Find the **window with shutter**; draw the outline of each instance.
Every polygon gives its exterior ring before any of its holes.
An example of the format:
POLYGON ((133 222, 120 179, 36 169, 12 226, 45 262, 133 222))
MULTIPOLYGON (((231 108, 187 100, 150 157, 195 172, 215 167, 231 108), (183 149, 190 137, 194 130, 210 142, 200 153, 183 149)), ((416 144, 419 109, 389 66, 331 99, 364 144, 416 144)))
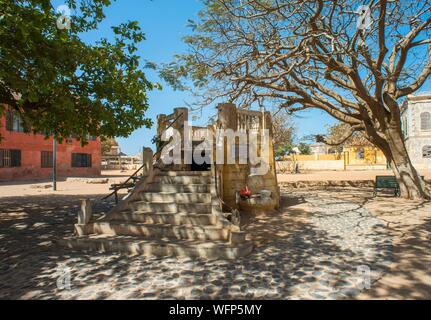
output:
POLYGON ((21 165, 21 150, 0 149, 0 167, 6 168, 15 167, 20 167, 21 165))
POLYGON ((421 130, 431 130, 431 114, 428 112, 424 112, 423 114, 422 112, 420 116, 421 120, 421 130))
POLYGON ((91 167, 92 165, 92 158, 91 154, 73 153, 72 156, 72 167, 91 167))
POLYGON ((5 156, 6 150, 2 149, 0 149, 0 168, 5 167, 5 156))
POLYGON ((44 168, 52 168, 53 166, 53 152, 47 151, 42 151, 41 154, 41 167, 44 168))
POLYGON ((361 160, 365 159, 365 152, 364 148, 358 148, 356 151, 356 158, 357 160, 361 160))
POLYGON ((29 132, 29 130, 26 130, 24 127, 23 122, 20 116, 15 114, 13 111, 8 111, 6 115, 6 130, 16 132, 29 132))
POLYGON ((13 131, 13 121, 14 117, 13 116, 13 112, 9 111, 8 111, 6 115, 6 130, 9 131, 13 131))
POLYGON ((21 165, 21 150, 10 150, 11 154, 11 167, 20 167, 21 165))

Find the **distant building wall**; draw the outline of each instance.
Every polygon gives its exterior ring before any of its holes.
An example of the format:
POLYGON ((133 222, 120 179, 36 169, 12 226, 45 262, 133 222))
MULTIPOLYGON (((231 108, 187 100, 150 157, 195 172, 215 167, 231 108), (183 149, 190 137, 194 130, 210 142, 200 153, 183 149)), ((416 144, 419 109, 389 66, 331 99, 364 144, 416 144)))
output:
POLYGON ((431 94, 421 94, 416 96, 409 96, 403 107, 402 116, 403 132, 405 136, 406 146, 413 164, 418 169, 431 169, 431 94))
POLYGON ((298 163, 300 170, 310 171, 329 170, 380 170, 386 168, 386 159, 381 151, 374 147, 364 146, 366 147, 345 147, 343 153, 325 154, 301 155, 292 154, 277 162, 277 172, 293 172, 294 170, 295 163, 298 163))
POLYGON ((367 165, 371 166, 376 165, 386 165, 387 161, 382 151, 375 147, 365 146, 366 147, 356 146, 346 147, 345 146, 344 150, 346 157, 346 161, 347 165, 367 165))
POLYGON ((297 154, 293 154, 282 158, 284 159, 281 160, 290 161, 313 161, 324 160, 322 161, 331 160, 342 160, 344 157, 340 154, 315 154, 309 155, 297 154))
POLYGON ((310 150, 312 154, 314 154, 323 155, 329 153, 330 146, 327 145, 323 143, 317 143, 315 144, 311 144, 310 146, 310 150))
MULTIPOLYGON (((31 134, 7 130, 5 117, 0 117, 0 134, 1 138, 0 145, 0 150, 2 157, 0 165, 0 181, 25 180, 48 179, 52 177, 52 167, 43 167, 42 162, 42 151, 49 155, 53 148, 53 137, 45 139, 44 135, 38 134, 31 134), (5 154, 10 154, 10 150, 18 150, 20 155, 20 161, 19 166, 11 166, 5 163, 10 160, 6 158, 5 154)), ((92 140, 85 146, 81 146, 81 143, 75 139, 71 139, 67 142, 57 143, 57 175, 59 178, 64 177, 76 177, 97 176, 101 174, 101 146, 100 139, 92 140), (80 155, 89 155, 86 160, 88 163, 89 167, 76 167, 77 162, 76 157, 84 157, 80 155), (72 165, 72 157, 75 157, 74 165, 72 165), (78 153, 78 156, 71 156, 78 153)), ((81 165, 85 161, 80 161, 81 165)))

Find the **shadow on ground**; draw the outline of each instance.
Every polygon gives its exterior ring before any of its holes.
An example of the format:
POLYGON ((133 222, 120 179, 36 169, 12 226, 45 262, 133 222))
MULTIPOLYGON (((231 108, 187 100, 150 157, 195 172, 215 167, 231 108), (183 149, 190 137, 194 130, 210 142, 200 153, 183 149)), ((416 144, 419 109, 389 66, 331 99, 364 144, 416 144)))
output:
POLYGON ((365 297, 375 299, 430 299, 431 295, 431 275, 430 271, 431 261, 431 219, 427 219, 424 223, 417 226, 408 232, 394 248, 395 262, 390 271, 378 284, 365 292, 365 297))
MULTIPOLYGON (((0 203, 0 298, 7 299, 212 299, 293 299, 297 298, 316 299, 338 299, 353 296, 359 293, 355 283, 351 277, 357 265, 365 262, 374 263, 373 256, 369 262, 362 252, 336 245, 343 242, 342 235, 333 232, 329 233, 323 228, 309 220, 315 215, 307 205, 307 196, 291 194, 283 197, 281 210, 265 215, 244 217, 244 227, 252 236, 256 247, 251 255, 234 261, 214 261, 168 258, 161 259, 96 253, 74 252, 53 246, 51 240, 71 235, 82 196, 21 197, 3 198, 0 203), (70 270, 71 290, 58 289, 57 282, 65 270, 70 270)), ((332 220, 338 217, 328 212, 332 220)), ((325 219, 325 212, 321 212, 321 219, 325 219)), ((108 209, 100 206, 98 212, 108 209)), ((345 210, 356 210, 354 206, 345 210)))

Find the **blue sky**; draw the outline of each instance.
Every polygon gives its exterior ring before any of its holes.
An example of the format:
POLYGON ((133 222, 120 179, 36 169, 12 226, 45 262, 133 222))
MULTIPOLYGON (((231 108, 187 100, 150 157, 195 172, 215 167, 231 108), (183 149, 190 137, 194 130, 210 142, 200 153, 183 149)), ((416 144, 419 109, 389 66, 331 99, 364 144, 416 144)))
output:
MULTIPOLYGON (((139 53, 142 58, 158 63, 170 62, 175 54, 185 52, 187 48, 182 42, 182 37, 191 31, 186 27, 188 19, 196 19, 202 3, 198 0, 116 0, 106 11, 106 19, 99 27, 97 31, 83 35, 84 41, 93 42, 103 37, 112 38, 111 26, 119 24, 128 20, 138 20, 146 36, 146 40, 141 44, 139 53)), ((175 107, 185 106, 185 101, 192 102, 192 95, 188 92, 174 91, 160 80, 155 72, 147 71, 148 79, 153 82, 161 82, 163 86, 163 91, 154 91, 149 93, 149 101, 150 105, 147 116, 155 120, 157 115, 161 113, 170 114, 175 107)), ((326 132, 325 125, 336 122, 318 109, 301 113, 294 121, 298 130, 297 134, 299 138, 306 135, 326 132)), ((151 129, 142 128, 136 131, 127 138, 118 138, 122 151, 128 154, 136 154, 141 151, 143 146, 151 146, 151 139, 155 134, 156 126, 151 129)), ((210 106, 196 124, 204 123, 207 115, 215 114, 215 106, 210 106)), ((64 2, 55 0, 54 4, 61 4, 64 2)))

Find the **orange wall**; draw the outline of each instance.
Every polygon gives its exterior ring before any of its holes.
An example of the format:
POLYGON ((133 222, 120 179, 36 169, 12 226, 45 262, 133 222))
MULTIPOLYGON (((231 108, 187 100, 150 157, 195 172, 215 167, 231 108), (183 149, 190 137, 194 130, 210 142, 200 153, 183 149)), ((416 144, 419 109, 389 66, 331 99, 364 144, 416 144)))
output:
MULTIPOLYGON (((29 134, 17 132, 11 132, 6 130, 6 120, 4 116, 0 120, 0 134, 1 138, 0 145, 0 149, 16 149, 21 150, 21 167, 9 168, 0 168, 0 181, 44 179, 48 179, 52 178, 52 168, 41 168, 41 151, 52 151, 53 143, 53 138, 45 139, 44 135, 36 134, 29 134)), ((59 178, 63 177, 80 177, 97 176, 101 174, 101 149, 100 138, 95 141, 91 141, 84 147, 74 138, 72 144, 67 144, 65 140, 61 144, 57 143, 57 175, 59 178), (83 153, 92 154, 92 168, 71 168, 72 153, 83 153)))

